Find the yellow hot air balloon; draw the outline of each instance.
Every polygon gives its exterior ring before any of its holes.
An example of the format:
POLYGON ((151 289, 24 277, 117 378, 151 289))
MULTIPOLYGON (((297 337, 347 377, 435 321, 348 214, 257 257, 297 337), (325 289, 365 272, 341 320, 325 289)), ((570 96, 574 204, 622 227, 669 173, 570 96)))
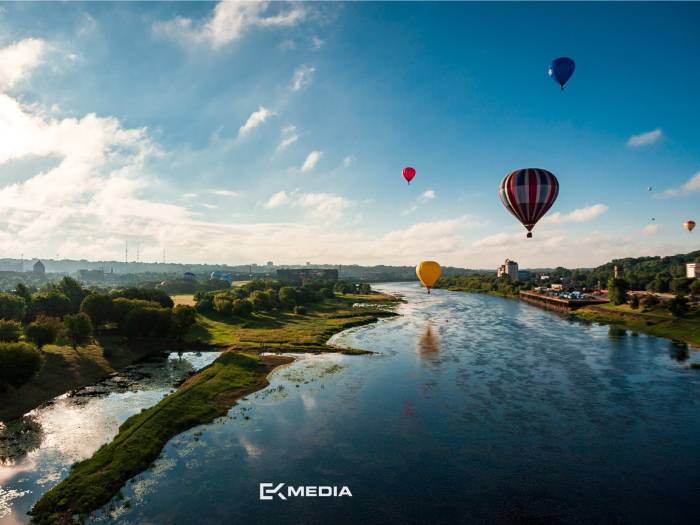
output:
POLYGON ((421 282, 427 289, 429 294, 431 289, 439 278, 441 274, 441 267, 436 261, 421 261, 416 268, 416 273, 421 282))

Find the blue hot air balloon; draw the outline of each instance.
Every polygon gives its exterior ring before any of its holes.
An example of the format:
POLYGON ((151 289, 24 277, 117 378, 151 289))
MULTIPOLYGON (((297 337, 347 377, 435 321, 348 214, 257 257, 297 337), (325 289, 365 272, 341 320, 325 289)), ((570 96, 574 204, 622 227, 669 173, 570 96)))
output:
POLYGON ((573 59, 566 57, 560 57, 553 60, 549 68, 548 73, 561 87, 563 91, 564 86, 574 73, 575 67, 575 63, 573 59))

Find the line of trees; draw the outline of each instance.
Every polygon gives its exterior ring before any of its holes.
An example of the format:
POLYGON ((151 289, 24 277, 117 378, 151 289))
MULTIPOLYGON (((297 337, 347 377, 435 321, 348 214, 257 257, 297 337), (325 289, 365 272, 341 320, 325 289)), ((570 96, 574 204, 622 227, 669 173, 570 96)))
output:
POLYGON ((480 293, 488 293, 506 296, 518 296, 520 289, 530 289, 530 284, 519 281, 513 281, 507 277, 498 277, 494 274, 472 274, 472 275, 440 277, 434 288, 443 288, 458 291, 462 291, 480 293))

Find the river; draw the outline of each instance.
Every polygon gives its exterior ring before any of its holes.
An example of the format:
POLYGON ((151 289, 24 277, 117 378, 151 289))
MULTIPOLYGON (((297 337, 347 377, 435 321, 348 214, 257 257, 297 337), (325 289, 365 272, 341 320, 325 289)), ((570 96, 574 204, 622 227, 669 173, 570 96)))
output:
POLYGON ((414 284, 390 284, 378 288, 403 294, 408 301, 398 308, 402 316, 337 334, 332 343, 376 351, 371 356, 301 356, 296 363, 273 372, 269 387, 242 400, 224 417, 171 439, 152 468, 131 480, 118 498, 92 517, 91 523, 156 524, 403 523, 696 523, 700 518, 700 452, 700 372, 687 367, 700 353, 667 340, 574 320, 514 300, 438 290, 429 295, 414 284), (349 487, 352 497, 295 497, 260 501, 259 483, 349 487))

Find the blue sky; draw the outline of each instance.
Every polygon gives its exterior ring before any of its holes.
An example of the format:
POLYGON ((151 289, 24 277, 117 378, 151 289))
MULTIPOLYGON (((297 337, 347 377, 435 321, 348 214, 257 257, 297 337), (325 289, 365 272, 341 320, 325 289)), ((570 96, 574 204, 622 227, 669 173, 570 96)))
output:
POLYGON ((123 258, 124 241, 139 246, 142 260, 159 260, 165 247, 169 259, 186 262, 375 263, 411 264, 428 257, 450 265, 487 268, 510 256, 525 266, 592 266, 616 257, 678 253, 699 248, 694 236, 682 230, 683 221, 697 216, 700 191, 699 4, 463 3, 225 3, 103 3, 3 4, 0 16, 0 130, 6 139, 0 155, 0 257, 123 258), (521 167, 542 167, 556 174, 560 183, 559 199, 530 239, 498 200, 497 187, 504 174, 521 167), (547 76, 548 63, 557 56, 573 56, 578 68, 563 93, 547 76), (404 165, 413 165, 419 172, 409 188, 400 176, 404 165))

